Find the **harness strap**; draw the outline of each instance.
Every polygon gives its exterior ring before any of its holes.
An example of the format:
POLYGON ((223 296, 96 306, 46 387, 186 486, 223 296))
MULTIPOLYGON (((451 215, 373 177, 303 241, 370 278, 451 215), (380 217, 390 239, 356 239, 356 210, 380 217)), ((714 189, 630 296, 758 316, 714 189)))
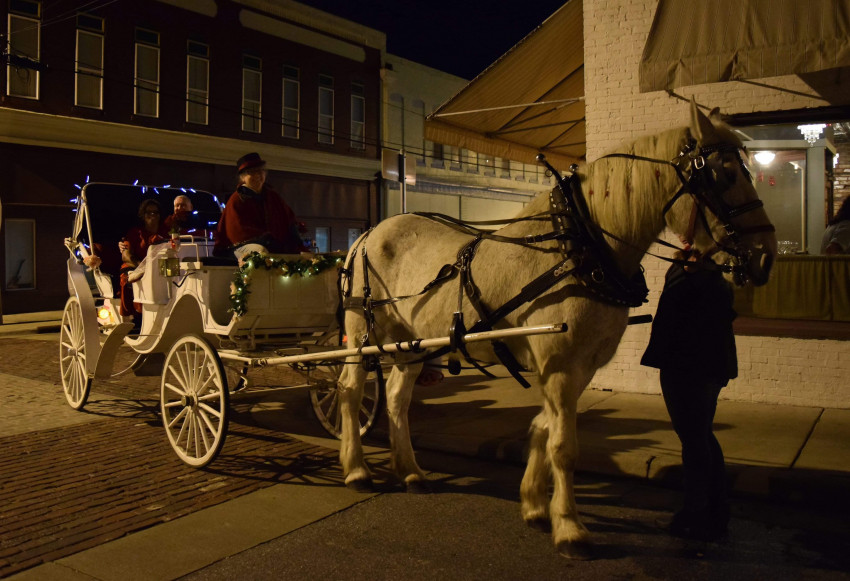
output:
POLYGON ((543 252, 553 252, 547 248, 540 248, 533 245, 554 240, 561 241, 569 238, 572 233, 565 229, 558 229, 541 235, 528 235, 521 237, 509 237, 493 234, 489 231, 467 226, 471 223, 511 223, 529 220, 549 219, 550 213, 542 213, 530 217, 504 221, 464 222, 443 214, 435 213, 416 212, 415 215, 436 221, 461 233, 494 241, 519 245, 543 252))
POLYGON ((523 288, 520 293, 495 310, 487 317, 475 323, 469 332, 479 332, 491 330, 493 324, 511 313, 524 304, 536 298, 557 284, 575 271, 575 266, 570 267, 571 259, 567 259, 562 263, 556 265, 537 277, 523 288))

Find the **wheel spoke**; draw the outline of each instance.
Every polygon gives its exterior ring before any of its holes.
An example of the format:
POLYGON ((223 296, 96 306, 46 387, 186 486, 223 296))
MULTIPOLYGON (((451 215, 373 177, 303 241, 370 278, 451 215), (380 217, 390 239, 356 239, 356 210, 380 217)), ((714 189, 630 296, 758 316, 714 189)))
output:
POLYGON ((191 391, 192 384, 190 375, 188 371, 188 347, 184 346, 183 348, 175 353, 175 359, 176 359, 180 370, 179 374, 174 370, 175 375, 187 393, 191 391))
POLYGON ((194 444, 195 427, 194 422, 194 414, 192 408, 187 408, 187 414, 185 422, 186 426, 186 450, 187 454, 191 454, 192 449, 194 444))
POLYGON ((186 391, 181 389, 173 384, 169 382, 165 382, 164 386, 175 393, 182 397, 186 395, 186 391))
POLYGON ((319 398, 318 405, 323 408, 324 408, 325 404, 329 399, 333 399, 334 398, 336 394, 336 390, 329 390, 326 395, 324 395, 320 400, 319 398))
POLYGON ((213 368, 208 368, 209 375, 201 387, 197 390, 196 395, 203 396, 208 390, 210 385, 214 384, 215 378, 215 374, 213 368))
MULTIPOLYGON (((168 424, 168 428, 173 428, 177 422, 179 422, 187 413, 188 407, 184 407, 168 424)), ((181 428, 180 433, 176 439, 178 442, 185 426, 185 421, 181 428)))
POLYGON ((175 391, 181 395, 186 395, 188 389, 185 382, 183 378, 174 367, 173 365, 169 365, 167 370, 180 385, 179 387, 172 384, 167 384, 167 386, 175 391))
POLYGON ((221 412, 215 409, 204 403, 199 403, 199 409, 202 409, 206 411, 214 416, 219 419, 221 418, 221 412))
POLYGON ((328 406, 328 409, 326 414, 328 417, 332 416, 334 412, 337 407, 338 398, 335 390, 332 394, 334 396, 328 406))
POLYGON ((205 450, 208 451, 211 447, 207 432, 215 439, 217 431, 203 410, 199 409, 197 415, 199 419, 199 431, 203 439, 205 450))
POLYGON ((197 398, 199 402, 203 402, 219 400, 221 398, 221 394, 220 390, 215 392, 209 393, 197 398))
MULTIPOLYGON (((212 421, 207 413, 208 409, 203 407, 198 409, 198 414, 202 419, 210 433, 214 435, 218 432, 218 429, 214 426, 212 421)), ((220 425, 220 421, 221 417, 219 414, 214 414, 220 425)))

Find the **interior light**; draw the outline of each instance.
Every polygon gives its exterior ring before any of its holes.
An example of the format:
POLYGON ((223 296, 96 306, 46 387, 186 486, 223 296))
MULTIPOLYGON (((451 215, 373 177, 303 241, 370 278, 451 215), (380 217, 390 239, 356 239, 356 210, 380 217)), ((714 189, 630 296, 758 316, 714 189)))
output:
POLYGON ((775 158, 775 153, 770 151, 760 151, 754 154, 755 159, 759 164, 763 165, 767 165, 771 163, 775 158))
POLYGON ((808 124, 806 125, 800 125, 797 127, 801 132, 805 140, 812 146, 815 144, 820 137, 822 131, 826 128, 826 124, 808 124))

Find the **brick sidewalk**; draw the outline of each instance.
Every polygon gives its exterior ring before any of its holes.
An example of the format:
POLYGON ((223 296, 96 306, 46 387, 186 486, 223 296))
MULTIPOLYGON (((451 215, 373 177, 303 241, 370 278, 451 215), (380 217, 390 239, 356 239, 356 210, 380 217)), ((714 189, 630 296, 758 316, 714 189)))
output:
MULTIPOLYGON (((253 426, 250 421, 251 394, 247 394, 231 405, 231 426, 221 455, 207 470, 192 469, 179 461, 168 444, 158 416, 158 378, 125 377, 114 381, 96 381, 92 388, 91 413, 72 412, 87 420, 82 423, 42 429, 46 410, 69 409, 62 394, 58 368, 57 342, 2 338, 0 345, 0 401, 18 401, 13 414, 0 415, 5 424, 14 415, 18 430, 0 439, 0 577, 75 553, 159 523, 165 522, 277 483, 292 480, 314 482, 311 472, 336 468, 336 451, 297 441, 277 432, 253 426), (21 429, 30 420, 30 430, 21 429)), ((261 386, 280 380, 265 370, 255 378, 261 386)))

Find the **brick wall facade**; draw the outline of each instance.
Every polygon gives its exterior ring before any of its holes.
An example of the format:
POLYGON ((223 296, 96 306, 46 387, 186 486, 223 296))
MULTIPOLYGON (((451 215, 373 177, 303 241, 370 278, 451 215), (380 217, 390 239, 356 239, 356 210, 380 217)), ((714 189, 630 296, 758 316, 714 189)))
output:
MULTIPOLYGON (((585 86, 588 160, 593 160, 624 141, 688 123, 689 104, 660 91, 641 94, 639 90, 639 63, 654 13, 656 0, 584 0, 585 86)), ((842 408, 850 407, 850 341, 804 340, 788 338, 738 336, 739 377, 723 390, 722 397, 732 400, 842 408)), ((730 114, 826 106, 826 101, 736 82, 681 88, 677 93, 730 114)), ((628 328, 613 360, 596 373, 590 388, 649 393, 659 393, 657 371, 639 366, 639 361, 649 338, 649 324, 628 328)), ((648 304, 632 314, 654 313, 667 267, 662 261, 649 257, 643 262, 650 291, 648 304)), ((762 80, 767 84, 810 94, 811 90, 796 77, 779 77, 762 80)), ((841 153, 839 175, 847 176, 841 187, 850 188, 850 156, 841 153)), ((656 247, 650 251, 664 254, 670 252, 656 247)))

